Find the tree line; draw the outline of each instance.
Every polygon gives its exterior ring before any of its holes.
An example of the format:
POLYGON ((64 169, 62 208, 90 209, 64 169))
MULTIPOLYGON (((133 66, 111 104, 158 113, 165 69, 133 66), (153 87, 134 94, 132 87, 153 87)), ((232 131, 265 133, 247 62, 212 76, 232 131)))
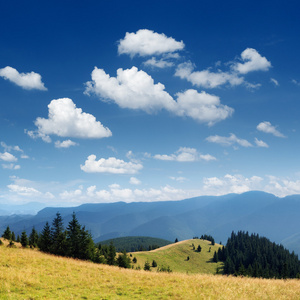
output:
POLYGON ((240 231, 237 233, 232 232, 232 233, 227 242, 226 247, 219 248, 218 252, 214 253, 213 262, 224 261, 224 274, 230 274, 254 277, 269 278, 300 278, 300 262, 297 255, 293 252, 291 253, 281 245, 274 244, 268 239, 257 234, 250 234, 247 232, 240 231))
POLYGON ((56 216, 53 220, 51 226, 47 221, 41 233, 37 232, 33 226, 32 231, 28 237, 24 229, 20 237, 15 240, 15 234, 11 232, 8 225, 2 236, 2 237, 13 242, 20 242, 23 247, 31 246, 31 248, 38 247, 43 252, 56 255, 91 261, 98 263, 102 263, 127 268, 131 268, 131 260, 125 251, 121 254, 117 256, 116 249, 112 243, 108 246, 102 246, 96 247, 89 231, 79 223, 75 213, 72 214, 72 217, 66 228, 64 228, 63 218, 59 212, 57 212, 56 216))

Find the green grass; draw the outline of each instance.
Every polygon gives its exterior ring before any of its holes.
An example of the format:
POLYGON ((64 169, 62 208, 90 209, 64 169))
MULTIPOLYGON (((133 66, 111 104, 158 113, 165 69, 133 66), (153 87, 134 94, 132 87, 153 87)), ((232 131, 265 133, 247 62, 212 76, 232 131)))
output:
POLYGON ((214 251, 216 251, 222 246, 216 243, 213 247, 209 241, 197 239, 192 239, 175 243, 152 251, 142 252, 132 252, 132 258, 137 257, 137 263, 132 265, 137 268, 139 265, 142 270, 146 261, 148 261, 151 265, 153 260, 155 260, 157 264, 157 268, 152 268, 152 271, 155 271, 162 266, 169 266, 173 272, 178 272, 192 274, 201 273, 212 274, 216 274, 218 269, 222 269, 223 265, 221 262, 217 263, 212 262, 214 251), (194 250, 193 249, 192 244, 194 244, 196 250, 199 244, 202 249, 200 253, 194 250), (189 260, 186 259, 189 255, 189 260))
POLYGON ((140 271, 124 269, 82 261, 49 255, 31 249, 9 248, 4 244, 0 249, 0 299, 82 299, 226 299, 300 299, 300 280, 278 280, 228 277, 219 275, 217 276, 205 274, 163 273, 140 271))

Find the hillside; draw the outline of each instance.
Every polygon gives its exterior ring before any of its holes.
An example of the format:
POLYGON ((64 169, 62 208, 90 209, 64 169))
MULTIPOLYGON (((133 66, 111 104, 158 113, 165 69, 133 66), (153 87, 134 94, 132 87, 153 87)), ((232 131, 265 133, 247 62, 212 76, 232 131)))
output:
POLYGON ((259 235, 264 236, 277 243, 300 255, 299 241, 300 229, 300 195, 289 196, 284 198, 279 198, 271 194, 260 192, 248 192, 241 194, 230 194, 222 196, 204 196, 178 201, 149 202, 84 204, 77 207, 59 208, 44 208, 34 216, 0 216, 0 235, 8 224, 16 235, 21 233, 24 228, 29 234, 33 226, 40 232, 47 221, 52 222, 58 210, 63 217, 65 225, 70 221, 72 213, 75 212, 79 222, 91 231, 94 241, 99 242, 109 239, 127 236, 149 236, 173 241, 177 238, 183 240, 204 234, 212 235, 216 241, 225 244, 232 231, 240 230, 258 233, 259 235))
POLYGON ((163 239, 154 238, 150 237, 145 237, 142 236, 138 237, 123 237, 101 241, 101 245, 110 245, 112 242, 115 247, 117 252, 121 252, 125 250, 127 252, 132 252, 140 250, 143 251, 151 249, 153 249, 165 246, 169 244, 171 244, 171 242, 163 239))
POLYGON ((235 299, 239 298, 248 299, 300 299, 300 280, 268 280, 207 275, 192 275, 173 273, 160 273, 122 269, 105 265, 99 265, 87 262, 48 255, 37 251, 15 248, 11 249, 0 245, 0 299, 100 299, 200 299, 235 299))
POLYGON ((154 259, 157 264, 157 268, 150 268, 155 271, 163 266, 165 267, 169 266, 173 272, 179 272, 191 274, 194 273, 198 273, 215 274, 223 268, 223 263, 215 263, 212 261, 214 252, 218 250, 221 245, 215 244, 213 247, 209 241, 197 239, 190 239, 171 244, 151 251, 136 252, 132 253, 132 257, 136 257, 137 263, 133 266, 143 268, 146 261, 147 261, 151 264, 154 259), (200 253, 196 251, 199 244, 202 248, 200 253), (193 251, 193 244, 195 248, 193 251))

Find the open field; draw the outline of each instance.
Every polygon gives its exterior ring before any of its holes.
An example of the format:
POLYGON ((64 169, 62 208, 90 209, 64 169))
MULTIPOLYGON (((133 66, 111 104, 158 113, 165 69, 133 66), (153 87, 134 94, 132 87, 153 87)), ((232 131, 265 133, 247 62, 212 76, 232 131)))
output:
MULTIPOLYGON (((212 260, 214 252, 218 250, 221 245, 215 244, 213 247, 209 241, 197 239, 191 239, 168 245, 151 251, 135 252, 132 253, 132 258, 137 257, 137 263, 133 266, 139 266, 143 269, 144 265, 147 260, 151 264, 154 259, 157 263, 158 267, 165 266, 165 267, 169 266, 172 271, 191 274, 192 273, 196 274, 197 273, 216 274, 218 268, 222 269, 224 263, 213 263, 212 260), (194 244, 196 250, 199 244, 202 249, 200 253, 193 250, 192 244, 194 244), (190 260, 186 260, 188 256, 190 260)), ((155 272, 158 268, 152 268, 155 272)))
POLYGON ((0 247, 0 299, 121 299, 223 299, 300 299, 300 280, 269 280, 195 274, 191 275, 179 273, 160 273, 123 269, 81 261, 49 255, 28 249, 0 247))

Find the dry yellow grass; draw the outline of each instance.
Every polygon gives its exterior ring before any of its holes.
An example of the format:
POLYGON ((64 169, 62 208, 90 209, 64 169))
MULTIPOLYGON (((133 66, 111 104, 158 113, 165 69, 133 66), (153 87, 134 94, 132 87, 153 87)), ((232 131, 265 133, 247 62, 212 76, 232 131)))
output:
POLYGON ((113 267, 48 255, 28 249, 10 248, 1 245, 0 250, 0 299, 239 299, 300 299, 300 280, 269 280, 207 275, 191 275, 175 273, 170 274, 130 270, 113 267))

